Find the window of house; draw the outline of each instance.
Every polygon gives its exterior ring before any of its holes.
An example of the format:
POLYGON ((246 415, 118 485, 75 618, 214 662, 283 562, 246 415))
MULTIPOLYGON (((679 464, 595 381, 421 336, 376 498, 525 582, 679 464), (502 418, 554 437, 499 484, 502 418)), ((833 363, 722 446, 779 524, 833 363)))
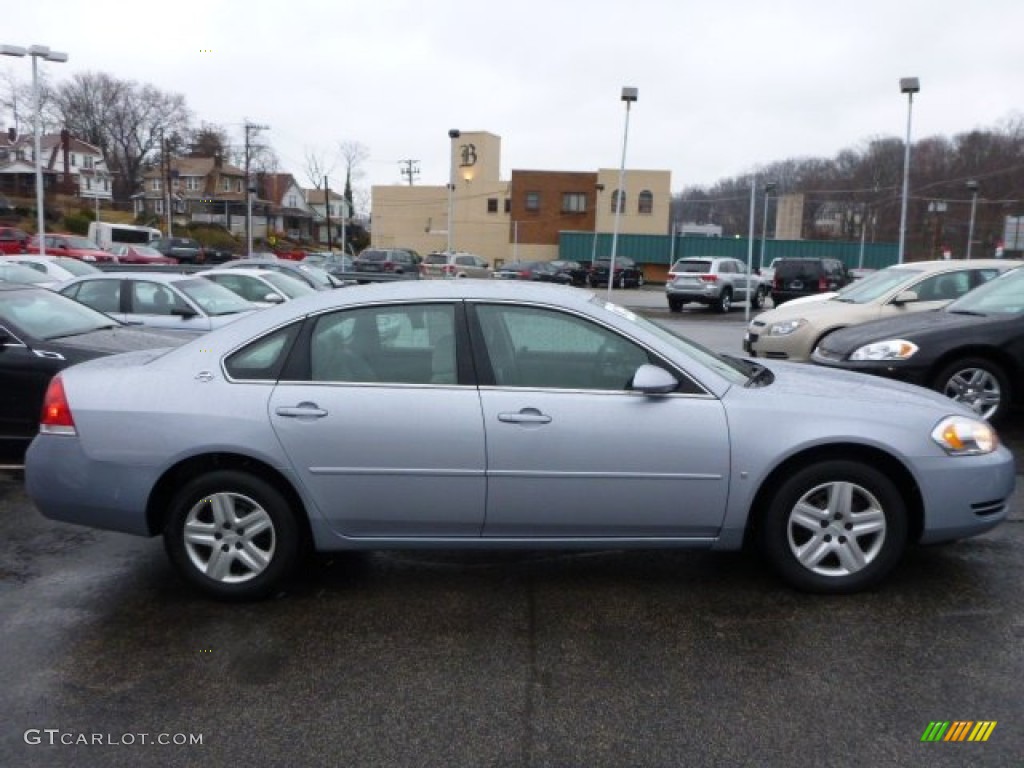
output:
POLYGON ((287 199, 287 206, 291 208, 297 208, 298 206, 297 198, 294 194, 290 194, 287 199))
POLYGON ((104 177, 103 183, 103 187, 104 191, 109 191, 109 179, 105 178, 104 177))
POLYGON ((200 188, 200 177, 195 177, 190 176, 185 178, 185 182, 186 190, 191 191, 198 191, 200 188))
POLYGON ((649 215, 653 213, 653 194, 648 190, 643 190, 638 197, 638 213, 644 215, 649 215))
POLYGON ((57 179, 58 183, 64 183, 65 179, 65 175, 62 173, 57 175, 57 179))
POLYGON ((586 195, 583 193, 563 193, 562 198, 562 213, 582 213, 586 211, 586 195))
POLYGON ((506 198, 504 202, 504 211, 506 214, 511 213, 511 199, 506 198))
POLYGON ((92 179, 87 177, 85 180, 86 184, 86 190, 91 190, 92 188, 92 179))
POLYGON ((527 192, 525 199, 525 210, 535 212, 540 210, 540 192, 527 192))
POLYGON ((613 191, 611 198, 611 213, 619 213, 624 212, 626 193, 617 189, 613 191))
POLYGON ((242 180, 238 179, 240 180, 236 180, 236 192, 241 193, 242 193, 243 189, 243 187, 242 180))
POLYGON ((94 166, 94 157, 87 155, 83 157, 83 167, 87 169, 92 169, 94 166))
POLYGON ((221 179, 221 187, 223 191, 227 192, 231 192, 231 179, 226 177, 221 179))
POLYGON ((498 198, 488 198, 487 203, 487 213, 498 213, 498 198))
POLYGON ((157 192, 162 190, 162 179, 158 178, 153 178, 155 179, 151 179, 150 186, 151 191, 157 192))
POLYGON ((77 157, 78 156, 71 152, 70 157, 70 164, 73 168, 77 166, 77 157))
POLYGON ((154 207, 156 213, 162 215, 164 212, 164 202, 162 198, 155 200, 154 207))

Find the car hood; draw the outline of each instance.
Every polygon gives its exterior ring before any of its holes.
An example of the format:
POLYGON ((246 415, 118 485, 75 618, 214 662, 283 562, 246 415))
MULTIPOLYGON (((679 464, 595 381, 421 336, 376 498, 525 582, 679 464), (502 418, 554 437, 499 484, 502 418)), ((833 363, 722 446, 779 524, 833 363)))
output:
POLYGON ((862 401, 874 403, 882 403, 891 408, 906 409, 916 407, 934 411, 937 404, 947 411, 966 410, 949 399, 939 394, 918 386, 878 377, 868 374, 782 361, 759 361, 775 373, 775 379, 769 387, 775 395, 784 395, 787 400, 794 401, 810 398, 828 404, 828 408, 835 409, 843 401, 862 401))
POLYGON ((50 342, 63 348, 88 354, 112 354, 139 350, 168 348, 178 346, 202 334, 178 331, 163 331, 122 326, 102 329, 82 334, 54 339, 50 342))
POLYGON ((844 320, 848 318, 854 321, 858 318, 864 319, 876 316, 877 308, 874 304, 857 304, 838 300, 833 296, 824 300, 806 301, 796 300, 782 304, 778 307, 759 314, 753 318, 755 323, 768 325, 775 322, 786 321, 802 318, 814 323, 820 318, 827 322, 836 317, 842 316, 844 320))
POLYGON ((959 330, 974 325, 985 325, 997 319, 987 316, 952 313, 942 310, 936 310, 913 313, 897 317, 887 318, 845 328, 828 335, 821 345, 833 353, 845 355, 866 344, 887 339, 902 338, 916 339, 924 335, 942 335, 955 328, 959 330))

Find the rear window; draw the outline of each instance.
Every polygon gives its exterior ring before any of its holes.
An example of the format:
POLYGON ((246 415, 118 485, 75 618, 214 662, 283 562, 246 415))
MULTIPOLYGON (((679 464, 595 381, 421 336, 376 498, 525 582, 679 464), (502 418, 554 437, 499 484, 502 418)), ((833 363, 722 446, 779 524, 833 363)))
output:
POLYGON ((361 260, 374 262, 379 261, 386 261, 388 254, 383 251, 363 251, 358 258, 361 260))
POLYGON ((431 265, 443 265, 447 263, 448 257, 444 254, 429 254, 424 259, 424 263, 431 265))
POLYGON ((795 279, 816 280, 823 270, 822 262, 815 260, 793 260, 791 261, 780 261, 775 267, 775 274, 777 278, 788 279, 795 279))
POLYGON ((682 273, 706 273, 710 272, 711 266, 711 261, 679 261, 672 269, 673 272, 682 273))

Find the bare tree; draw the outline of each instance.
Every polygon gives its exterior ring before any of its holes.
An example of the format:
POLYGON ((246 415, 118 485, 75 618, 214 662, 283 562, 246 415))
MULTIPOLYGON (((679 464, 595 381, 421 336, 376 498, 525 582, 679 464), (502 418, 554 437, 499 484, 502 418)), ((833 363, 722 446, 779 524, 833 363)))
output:
POLYGON ((116 197, 126 198, 136 189, 147 160, 160 149, 162 138, 176 135, 183 136, 188 134, 190 118, 183 95, 161 91, 152 85, 120 80, 106 73, 85 72, 77 74, 56 88, 55 108, 60 117, 60 123, 76 137, 94 144, 103 151, 110 167, 115 173, 114 185, 116 197))
POLYGON ((304 169, 307 179, 313 188, 319 189, 323 186, 325 177, 329 177, 332 174, 337 162, 337 154, 334 160, 328 160, 324 152, 315 149, 307 146, 304 150, 304 169))
POLYGON ((348 209, 352 215, 356 210, 352 183, 363 177, 364 173, 362 165, 369 156, 369 149, 360 142, 353 140, 339 142, 339 153, 345 165, 345 188, 344 195, 348 209))

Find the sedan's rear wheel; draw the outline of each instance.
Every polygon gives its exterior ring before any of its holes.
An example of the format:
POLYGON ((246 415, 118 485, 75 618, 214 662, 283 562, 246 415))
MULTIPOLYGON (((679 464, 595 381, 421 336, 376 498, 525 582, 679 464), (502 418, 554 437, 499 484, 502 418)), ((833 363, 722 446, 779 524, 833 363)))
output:
POLYGON ((894 483, 882 472, 857 461, 830 460, 804 467, 783 483, 773 498, 760 526, 760 542, 765 555, 787 582, 801 590, 826 593, 849 593, 874 585, 893 569, 902 555, 907 540, 907 515, 904 501, 894 483))
POLYGON ((171 503, 164 533, 165 546, 172 562, 185 579, 202 590, 218 598, 249 599, 263 597, 271 593, 292 570, 299 557, 300 537, 296 521, 287 501, 273 486, 247 473, 224 470, 201 475, 185 485, 171 503))
POLYGON ((991 361, 981 358, 968 358, 949 365, 939 373, 934 382, 934 389, 948 397, 971 408, 979 417, 997 423, 1008 409, 1007 404, 1009 400, 1010 384, 1002 369, 991 361))

